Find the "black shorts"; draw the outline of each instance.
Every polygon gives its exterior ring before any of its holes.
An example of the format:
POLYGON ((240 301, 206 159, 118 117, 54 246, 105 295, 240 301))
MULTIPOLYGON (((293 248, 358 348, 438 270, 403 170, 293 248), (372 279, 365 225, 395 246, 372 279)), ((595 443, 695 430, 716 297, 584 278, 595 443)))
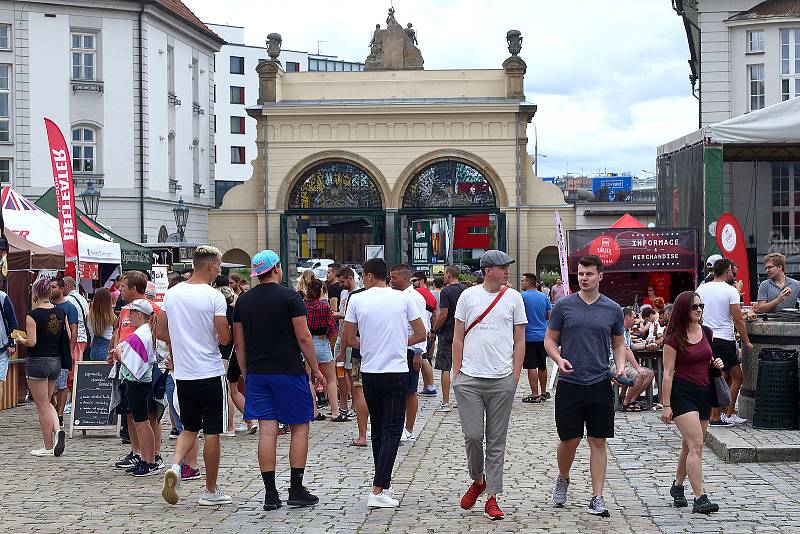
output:
POLYGON ((452 341, 444 341, 439 338, 434 365, 435 369, 445 372, 450 372, 452 369, 452 341))
POLYGON ((134 422, 143 422, 148 421, 149 415, 156 412, 156 403, 153 398, 152 389, 152 382, 126 381, 126 386, 129 408, 134 422))
POLYGON ((414 351, 407 350, 408 378, 407 394, 416 394, 418 389, 420 370, 415 369, 413 365, 414 351))
POLYGON ((710 385, 705 387, 677 378, 673 378, 670 402, 673 418, 691 412, 698 412, 700 420, 709 420, 712 401, 710 385))
POLYGON ((115 410, 118 415, 125 417, 130 413, 130 409, 128 397, 127 392, 127 385, 129 382, 122 379, 119 390, 120 394, 120 401, 115 410))
POLYGON ((613 392, 610 380, 605 379, 595 384, 589 385, 576 384, 563 380, 559 380, 555 397, 555 419, 559 438, 563 441, 583 437, 585 424, 586 436, 598 438, 614 438, 614 403, 613 392))
POLYGON ((547 354, 544 348, 544 341, 525 342, 525 356, 523 366, 524 369, 537 369, 541 371, 546 371, 547 354))
POLYGON ((718 338, 714 338, 711 344, 714 357, 722 359, 724 366, 724 371, 728 372, 735 366, 740 364, 737 352, 736 342, 718 338))
POLYGON ((202 429, 205 435, 218 435, 223 433, 227 417, 227 381, 226 376, 219 376, 195 380, 175 380, 181 422, 185 430, 192 432, 198 432, 202 429))
POLYGON ((239 365, 238 358, 234 353, 230 359, 228 364, 227 375, 227 380, 230 382, 237 382, 241 376, 241 370, 239 365))

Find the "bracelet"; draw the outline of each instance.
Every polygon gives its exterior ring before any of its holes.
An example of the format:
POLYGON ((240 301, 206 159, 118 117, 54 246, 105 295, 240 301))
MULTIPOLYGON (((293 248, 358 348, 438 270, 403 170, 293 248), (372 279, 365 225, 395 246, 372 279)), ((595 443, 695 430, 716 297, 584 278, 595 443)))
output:
POLYGON ((671 405, 667 404, 663 405, 662 404, 662 408, 671 407, 671 405))

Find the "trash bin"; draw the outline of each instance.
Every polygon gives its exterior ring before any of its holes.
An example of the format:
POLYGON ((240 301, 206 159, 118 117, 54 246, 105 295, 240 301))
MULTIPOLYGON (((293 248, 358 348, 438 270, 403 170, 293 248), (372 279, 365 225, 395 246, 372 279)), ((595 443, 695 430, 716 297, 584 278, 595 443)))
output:
POLYGON ((798 368, 797 364, 798 354, 797 350, 792 350, 773 348, 763 348, 759 356, 759 368, 753 422, 753 428, 798 430, 798 368))

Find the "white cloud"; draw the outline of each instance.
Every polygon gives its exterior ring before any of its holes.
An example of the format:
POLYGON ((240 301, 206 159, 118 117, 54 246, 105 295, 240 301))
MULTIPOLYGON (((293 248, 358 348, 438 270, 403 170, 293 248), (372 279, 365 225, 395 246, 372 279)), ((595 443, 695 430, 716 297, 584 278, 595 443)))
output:
MULTIPOLYGON (((427 69, 498 68, 508 55, 504 33, 511 28, 520 30, 524 37, 522 56, 528 66, 525 83, 527 100, 537 104, 536 124, 538 129, 540 158, 539 173, 543 176, 573 172, 654 170, 656 147, 697 128, 697 103, 690 94, 687 45, 681 22, 666 0, 616 0, 607 3, 594 0, 547 1, 541 0, 393 0, 399 23, 413 22, 427 69)), ((263 44, 268 32, 281 32, 285 49, 316 51, 319 40, 321 51, 351 60, 364 61, 375 23, 385 24, 388 2, 369 0, 279 2, 275 0, 183 0, 203 21, 244 26, 246 44, 263 44)), ((530 128, 529 152, 533 153, 533 128, 530 128)))

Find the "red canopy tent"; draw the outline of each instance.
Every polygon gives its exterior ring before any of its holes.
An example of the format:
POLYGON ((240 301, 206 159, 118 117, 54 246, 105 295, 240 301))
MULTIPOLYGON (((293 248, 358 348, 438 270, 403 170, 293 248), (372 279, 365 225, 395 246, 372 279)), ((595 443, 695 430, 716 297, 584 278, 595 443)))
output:
POLYGON ((645 225, 633 216, 627 213, 622 216, 614 223, 609 228, 645 228, 645 225))

